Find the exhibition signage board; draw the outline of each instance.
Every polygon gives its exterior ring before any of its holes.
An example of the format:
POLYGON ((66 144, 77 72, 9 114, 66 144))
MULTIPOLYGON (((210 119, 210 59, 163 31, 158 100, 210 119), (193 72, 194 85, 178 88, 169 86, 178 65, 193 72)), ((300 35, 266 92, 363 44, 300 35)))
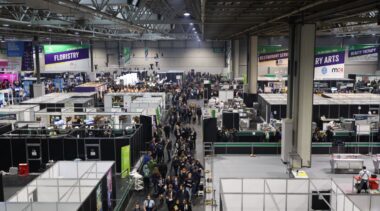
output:
POLYGON ((131 167, 129 166, 131 166, 130 161, 131 163, 130 156, 130 146, 128 145, 121 147, 121 176, 122 178, 126 178, 129 175, 131 167))
POLYGON ((345 53, 345 49, 343 48, 317 48, 315 54, 315 73, 314 78, 317 79, 331 79, 344 78, 344 71, 345 53))
POLYGON ((68 62, 77 60, 88 59, 89 57, 89 47, 88 45, 66 44, 60 44, 56 45, 44 45, 45 61, 45 65, 57 63, 68 62))
POLYGON ((258 57, 259 62, 261 62, 275 60, 288 58, 288 49, 284 48, 280 46, 260 46, 258 47, 258 51, 259 59, 258 57))
POLYGON ((131 56, 131 48, 124 48, 123 50, 124 60, 124 64, 128 64, 130 62, 131 56))
POLYGON ((379 47, 374 45, 352 45, 349 47, 348 56, 349 57, 353 57, 365 55, 374 54, 379 52, 379 47))

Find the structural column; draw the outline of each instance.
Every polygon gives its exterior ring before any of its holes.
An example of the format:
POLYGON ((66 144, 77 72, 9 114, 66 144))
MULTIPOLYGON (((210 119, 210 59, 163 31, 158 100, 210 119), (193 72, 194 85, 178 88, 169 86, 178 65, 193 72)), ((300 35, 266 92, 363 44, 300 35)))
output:
POLYGON ((378 55, 377 62, 377 71, 380 71, 380 37, 379 37, 377 42, 378 46, 377 45, 378 50, 378 54, 376 55, 378 55))
POLYGON ((94 64, 93 51, 94 43, 92 39, 90 39, 90 50, 89 48, 90 52, 90 70, 89 77, 90 81, 95 81, 96 77, 96 73, 94 71, 94 64))
POLYGON ((302 159, 302 165, 305 167, 311 167, 311 150, 312 128, 313 85, 314 71, 315 33, 315 24, 292 23, 290 24, 289 45, 288 85, 288 94, 287 117, 292 122, 293 134, 292 140, 289 140, 291 145, 290 149, 291 149, 293 153, 297 153, 302 159))
POLYGON ((247 70, 248 88, 249 94, 253 94, 255 95, 257 94, 257 90, 258 70, 258 37, 256 36, 251 36, 247 39, 249 39, 248 44, 249 42, 248 51, 248 56, 247 66, 248 72, 247 70))
POLYGON ((38 36, 34 36, 33 44, 34 46, 35 65, 35 72, 37 80, 36 83, 33 84, 33 97, 37 97, 45 95, 45 87, 43 82, 41 82, 40 72, 40 68, 39 49, 39 45, 38 36))
POLYGON ((239 77, 239 62, 240 64, 239 55, 239 40, 233 40, 232 43, 232 78, 235 79, 239 77))

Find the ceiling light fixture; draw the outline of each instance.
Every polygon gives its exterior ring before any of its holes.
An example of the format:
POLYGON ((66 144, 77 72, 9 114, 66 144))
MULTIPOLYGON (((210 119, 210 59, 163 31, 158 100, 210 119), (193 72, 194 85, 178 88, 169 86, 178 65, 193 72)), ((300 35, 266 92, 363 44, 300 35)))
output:
POLYGON ((1 24, 5 27, 9 27, 11 25, 7 24, 1 24))
POLYGON ((193 24, 191 21, 190 25, 192 26, 193 24))
POLYGON ((190 13, 189 12, 185 12, 183 15, 186 17, 189 17, 190 15, 190 13))
POLYGON ((197 29, 193 28, 191 29, 194 31, 197 29))

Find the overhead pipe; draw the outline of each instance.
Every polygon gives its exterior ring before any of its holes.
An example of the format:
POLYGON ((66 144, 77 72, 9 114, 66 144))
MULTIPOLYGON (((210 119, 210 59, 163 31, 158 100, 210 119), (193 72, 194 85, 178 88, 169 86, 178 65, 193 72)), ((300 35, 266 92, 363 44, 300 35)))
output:
POLYGON ((204 40, 205 36, 204 25, 205 27, 205 18, 206 2, 208 0, 201 0, 201 26, 202 36, 202 40, 204 40))
MULTIPOLYGON (((93 31, 80 29, 65 27, 61 26, 47 25, 36 25, 31 22, 22 21, 10 19, 2 18, 0 18, 0 22, 3 22, 11 24, 20 25, 31 25, 43 27, 47 28, 64 30, 78 32, 93 34, 95 34, 105 36, 109 36, 119 38, 125 38, 125 37, 117 35, 104 33, 100 32, 93 31)), ((127 37, 134 40, 136 40, 136 38, 132 37, 127 37)), ((78 35, 74 35, 72 36, 76 36, 78 35)), ((49 33, 51 32, 46 32, 49 33)))
POLYGON ((123 25, 130 29, 130 30, 140 32, 140 33, 145 31, 147 29, 146 28, 139 26, 135 25, 129 21, 118 18, 110 14, 100 11, 93 9, 89 7, 74 3, 74 2, 67 0, 43 0, 43 1, 72 9, 82 12, 94 15, 102 19, 104 18, 112 21, 118 24, 123 25))
POLYGON ((265 25, 282 19, 296 14, 308 9, 312 8, 321 4, 322 4, 326 3, 330 1, 331 3, 331 0, 321 0, 307 5, 288 13, 277 17, 269 20, 260 24, 250 27, 240 32, 234 34, 229 37, 231 38, 246 33, 252 30, 265 25))

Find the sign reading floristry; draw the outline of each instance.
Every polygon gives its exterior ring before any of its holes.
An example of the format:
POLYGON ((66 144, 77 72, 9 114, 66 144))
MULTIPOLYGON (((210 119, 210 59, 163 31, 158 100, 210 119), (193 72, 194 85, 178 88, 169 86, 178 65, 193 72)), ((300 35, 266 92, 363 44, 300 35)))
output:
POLYGON ((348 58, 349 57, 353 57, 372 54, 378 53, 379 49, 378 46, 372 45, 351 45, 349 48, 348 58))
POLYGON ((331 79, 344 78, 344 71, 345 53, 345 49, 343 48, 317 48, 315 54, 315 79, 331 79))
POLYGON ((44 45, 45 60, 45 64, 50 64, 66 62, 78 60, 87 59, 89 58, 89 46, 87 45, 71 44, 59 44, 55 45, 44 45))

